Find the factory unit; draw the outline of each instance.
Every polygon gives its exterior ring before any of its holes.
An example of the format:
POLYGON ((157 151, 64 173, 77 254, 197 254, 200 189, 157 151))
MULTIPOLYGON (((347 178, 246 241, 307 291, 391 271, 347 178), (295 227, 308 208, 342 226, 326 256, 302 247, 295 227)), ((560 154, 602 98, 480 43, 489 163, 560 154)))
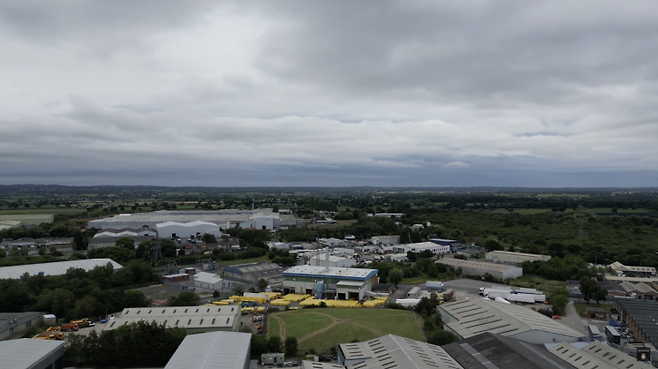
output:
POLYGON ((219 331, 236 332, 240 329, 240 308, 238 305, 208 306, 203 306, 147 307, 127 308, 122 311, 119 317, 109 321, 103 330, 112 330, 124 325, 140 321, 150 322, 154 321, 158 324, 163 324, 168 328, 178 327, 185 328, 188 334, 219 331))
POLYGON ((438 307, 445 324, 443 328, 455 334, 461 339, 468 338, 486 332, 497 334, 527 342, 538 344, 550 342, 577 342, 584 334, 566 326, 536 311, 519 305, 502 303, 478 298, 443 304, 438 307))
POLYGON ((435 262, 453 267, 454 269, 461 268, 462 275, 467 275, 482 276, 488 273, 495 278, 503 280, 520 277, 523 275, 523 269, 515 266, 495 263, 477 261, 448 258, 443 258, 436 261, 435 262))
POLYGON ((0 267, 0 279, 19 279, 27 272, 30 276, 37 275, 51 276, 54 275, 64 275, 69 268, 80 268, 89 271, 98 266, 105 267, 108 263, 111 264, 115 271, 122 268, 121 265, 109 258, 101 258, 97 259, 86 259, 46 263, 4 267, 0 267))
POLYGON ((428 239, 428 242, 430 242, 434 243, 438 245, 448 246, 450 247, 450 251, 454 253, 454 252, 458 251, 459 247, 459 244, 457 240, 447 239, 431 238, 433 239, 428 239))
POLYGON ((395 245, 400 244, 400 236, 398 235, 391 235, 387 236, 375 236, 371 237, 371 241, 370 242, 374 245, 395 245))
POLYGON ((63 360, 65 345, 65 341, 34 339, 24 338, 22 339, 4 341, 0 342, 0 368, 15 369, 63 369, 63 360))
POLYGON ((327 257, 321 254, 310 258, 309 263, 310 266, 326 266, 338 268, 348 268, 352 266, 356 265, 356 260, 352 258, 347 258, 334 255, 330 255, 327 261, 327 257))
POLYGON ((551 255, 541 255, 525 253, 521 253, 504 251, 493 251, 486 253, 485 258, 490 261, 504 263, 513 263, 518 264, 522 263, 526 261, 547 261, 551 259, 551 255))
POLYGON ((268 285, 273 286, 280 286, 282 282, 282 278, 283 268, 276 264, 263 262, 257 262, 253 263, 249 263, 229 266, 222 266, 221 275, 249 283, 257 283, 261 278, 267 281, 268 285))
POLYGON ((302 265, 293 267, 288 269, 283 272, 283 288, 284 294, 292 293, 305 294, 310 294, 318 297, 329 299, 338 299, 345 300, 350 299, 361 300, 364 298, 366 291, 371 291, 373 285, 378 282, 377 274, 379 270, 373 269, 323 267, 302 265))
MULTIPOLYGON (((116 216, 89 221, 88 228, 93 227, 97 229, 116 228, 137 228, 145 226, 155 228, 158 223, 174 222, 175 223, 188 223, 198 221, 212 223, 222 229, 232 228, 238 226, 245 229, 251 228, 258 229, 276 230, 280 228, 281 223, 280 218, 280 214, 269 209, 242 210, 230 209, 223 209, 211 211, 168 211, 164 210, 147 213, 121 214, 116 216)), ((294 217, 292 214, 286 214, 286 226, 290 228, 293 223, 294 217)), ((170 235, 161 235, 161 237, 170 237, 170 235)), ((184 233, 183 236, 188 237, 184 233)))
POLYGON ((218 275, 204 272, 200 272, 194 275, 194 286, 196 287, 213 291, 221 291, 232 288, 230 282, 225 281, 218 275))
POLYGON ((643 277, 647 278, 652 277, 656 277, 656 270, 654 267, 644 266, 626 266, 619 262, 614 262, 608 266, 608 269, 615 272, 619 275, 624 276, 631 274, 635 277, 643 277))
POLYGON ((250 352, 251 334, 247 333, 233 332, 212 332, 200 334, 190 335, 186 336, 167 364, 164 369, 210 369, 218 367, 236 369, 249 369, 250 365, 250 352))
POLYGON ((9 312, 5 313, 0 313, 0 340, 8 339, 17 334, 33 326, 37 325, 44 320, 44 315, 40 312, 9 312))
POLYGON ((174 239, 183 238, 192 238, 194 237, 199 238, 207 233, 218 237, 222 234, 219 229, 219 226, 213 223, 201 221, 196 221, 185 223, 175 222, 171 221, 169 222, 159 223, 155 226, 159 238, 170 238, 174 239))
POLYGON ((618 299, 611 306, 619 312, 619 320, 624 322, 628 328, 633 334, 633 338, 638 342, 643 342, 658 347, 658 325, 656 325, 656 319, 658 319, 658 304, 653 301, 630 299, 618 299))
POLYGON ((426 251, 431 251, 433 255, 444 254, 450 253, 451 249, 449 245, 441 245, 431 242, 422 242, 420 243, 413 243, 405 245, 409 251, 416 253, 420 253, 426 251))

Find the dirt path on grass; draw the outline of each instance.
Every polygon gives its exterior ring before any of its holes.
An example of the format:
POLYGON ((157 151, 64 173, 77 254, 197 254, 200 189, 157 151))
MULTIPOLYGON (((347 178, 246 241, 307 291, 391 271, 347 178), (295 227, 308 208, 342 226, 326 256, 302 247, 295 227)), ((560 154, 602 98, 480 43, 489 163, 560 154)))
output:
MULTIPOLYGON (((383 332, 373 328, 354 322, 353 321, 364 317, 357 317, 346 319, 339 319, 333 316, 326 314, 318 312, 313 312, 313 314, 321 315, 327 317, 331 318, 333 322, 329 325, 321 329, 308 334, 299 339, 298 340, 298 344, 302 342, 326 331, 334 327, 339 324, 347 322, 352 322, 350 323, 368 330, 372 332, 377 335, 383 335, 383 332)), ((391 315, 387 314, 385 315, 378 315, 368 316, 368 318, 375 317, 391 317, 405 315, 407 314, 395 314, 391 315)), ((416 315, 414 312, 414 318, 420 330, 420 326, 416 319, 416 315)), ((421 328, 421 334, 423 334, 421 328)))
POLYGON ((418 314, 414 312, 413 314, 414 320, 418 328, 423 336, 425 342, 427 341, 427 337, 425 336, 425 332, 423 328, 423 324, 421 322, 422 319, 419 314, 418 314))
POLYGON ((279 324, 280 328, 280 336, 282 341, 285 341, 286 337, 286 329, 284 321, 279 317, 274 315, 270 315, 269 318, 272 319, 272 318, 276 320, 279 324))

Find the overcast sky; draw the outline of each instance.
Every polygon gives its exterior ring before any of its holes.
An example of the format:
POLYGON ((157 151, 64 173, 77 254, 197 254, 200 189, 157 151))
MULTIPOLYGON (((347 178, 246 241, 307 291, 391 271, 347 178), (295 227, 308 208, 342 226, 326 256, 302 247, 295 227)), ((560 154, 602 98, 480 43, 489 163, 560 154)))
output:
POLYGON ((610 187, 658 186, 658 2, 654 1, 319 1, 221 1, 129 1, 24 0, 0 2, 0 183, 115 184, 233 186, 450 186, 610 187))

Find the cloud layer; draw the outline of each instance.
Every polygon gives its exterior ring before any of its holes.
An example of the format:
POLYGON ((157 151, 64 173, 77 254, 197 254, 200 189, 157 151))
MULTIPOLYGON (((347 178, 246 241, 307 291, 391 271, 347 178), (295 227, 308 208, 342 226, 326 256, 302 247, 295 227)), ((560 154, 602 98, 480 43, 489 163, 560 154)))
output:
POLYGON ((0 183, 127 184, 247 186, 656 186, 658 175, 658 6, 655 2, 605 3, 480 1, 444 2, 407 1, 325 2, 212 2, 142 1, 138 3, 63 1, 0 3, 0 112, 0 183))

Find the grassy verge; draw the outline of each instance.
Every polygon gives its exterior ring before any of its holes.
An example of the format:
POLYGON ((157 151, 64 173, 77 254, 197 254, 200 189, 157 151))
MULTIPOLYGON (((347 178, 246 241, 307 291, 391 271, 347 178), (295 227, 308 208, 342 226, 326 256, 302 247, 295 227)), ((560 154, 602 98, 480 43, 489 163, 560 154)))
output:
POLYGON ((551 292, 557 288, 561 287, 565 287, 565 282, 540 278, 538 277, 524 276, 510 281, 510 285, 527 288, 534 288, 540 291, 542 291, 545 295, 549 296, 551 292))

